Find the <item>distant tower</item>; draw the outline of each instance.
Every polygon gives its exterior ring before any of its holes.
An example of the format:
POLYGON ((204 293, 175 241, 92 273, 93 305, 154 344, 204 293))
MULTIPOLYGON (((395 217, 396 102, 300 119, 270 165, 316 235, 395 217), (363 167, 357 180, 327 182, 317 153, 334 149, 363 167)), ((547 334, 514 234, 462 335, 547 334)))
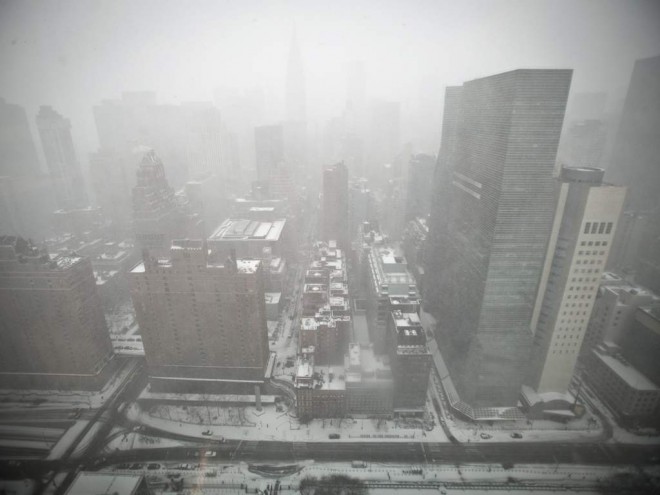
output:
POLYGON ((572 74, 572 70, 515 70, 464 83, 461 92, 448 87, 447 100, 453 103, 449 117, 456 120, 443 138, 438 166, 436 187, 430 221, 429 243, 425 252, 428 264, 425 294, 431 298, 430 308, 438 318, 437 336, 440 348, 461 399, 472 406, 511 406, 517 403, 531 341, 529 326, 554 213, 555 183, 552 177, 572 74))
POLYGON ((198 215, 190 211, 186 202, 185 198, 177 197, 168 182, 162 162, 152 149, 144 154, 137 172, 137 184, 133 189, 133 215, 135 238, 140 247, 150 249, 157 255, 165 255, 169 252, 172 239, 191 238, 199 238, 202 234, 203 227, 198 215))
POLYGON ((49 172, 55 188, 58 208, 72 208, 84 206, 87 201, 84 183, 76 156, 72 138, 70 121, 62 116, 49 106, 41 106, 36 118, 36 122, 49 172))
POLYGON ((38 174, 40 169, 35 146, 30 130, 25 110, 20 105, 8 104, 0 97, 0 176, 8 176, 12 177, 38 174))
POLYGON ((264 125, 255 128, 255 142, 257 169, 257 176, 259 181, 268 181, 272 175, 274 175, 278 168, 283 167, 284 157, 284 129, 282 125, 264 125))
POLYGON ((534 339, 530 363, 530 374, 526 383, 538 393, 554 392, 566 394, 579 355, 582 342, 585 335, 625 197, 626 188, 601 184, 604 170, 592 168, 573 168, 563 167, 561 174, 561 185, 555 217, 531 324, 534 339))
POLYGON ((348 172, 346 166, 342 163, 338 163, 332 167, 325 169, 323 173, 322 233, 324 241, 336 240, 340 248, 347 249, 349 242, 349 216, 348 193, 348 172))
POLYGON ((632 222, 621 234, 626 235, 633 232, 638 239, 618 238, 617 259, 614 264, 615 269, 623 266, 625 260, 632 259, 636 275, 636 281, 660 293, 660 195, 658 189, 660 185, 660 167, 658 160, 660 153, 660 55, 649 58, 637 60, 634 67, 613 152, 613 158, 606 175, 608 180, 629 187, 626 209, 632 222))

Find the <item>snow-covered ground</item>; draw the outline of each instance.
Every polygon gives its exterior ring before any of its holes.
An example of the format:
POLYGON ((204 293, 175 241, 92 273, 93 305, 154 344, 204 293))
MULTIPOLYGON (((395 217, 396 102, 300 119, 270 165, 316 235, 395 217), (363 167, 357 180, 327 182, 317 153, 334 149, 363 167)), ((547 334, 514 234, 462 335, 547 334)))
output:
MULTIPOLYGON (((514 468, 504 469, 499 465, 477 464, 449 465, 406 465, 371 463, 365 463, 360 468, 346 462, 324 463, 305 461, 296 464, 262 465, 215 463, 213 458, 204 458, 188 469, 181 469, 185 463, 157 463, 150 471, 143 466, 142 471, 148 478, 152 487, 161 487, 155 493, 161 493, 168 476, 181 476, 184 480, 184 493, 199 493, 208 494, 245 493, 246 486, 250 494, 263 489, 279 480, 282 493, 298 493, 299 482, 306 477, 320 478, 332 475, 345 475, 371 483, 380 483, 394 485, 391 489, 383 486, 371 488, 370 493, 381 493, 395 490, 394 486, 402 484, 402 488, 396 488, 396 493, 444 493, 501 493, 511 492, 502 486, 508 484, 514 489, 525 484, 527 494, 532 492, 531 482, 546 489, 532 493, 554 493, 548 487, 571 494, 571 488, 580 487, 580 493, 597 493, 596 485, 614 475, 633 475, 639 472, 636 467, 622 467, 566 465, 518 465, 514 468), (493 489, 470 490, 465 484, 460 488, 455 484, 480 483, 493 489), (281 469, 275 474, 270 474, 275 467, 281 469), (502 490, 493 490, 496 486, 502 490)), ((645 468, 646 474, 657 477, 660 473, 660 468, 645 468)), ((135 473, 140 471, 126 470, 117 472, 135 473)))
POLYGON ((330 441, 329 434, 340 434, 340 439, 331 441, 371 441, 375 439, 386 439, 390 441, 409 441, 413 439, 441 442, 448 441, 441 429, 437 426, 431 431, 424 430, 421 424, 393 420, 389 421, 373 419, 317 419, 303 426, 285 410, 278 411, 276 405, 264 405, 260 412, 254 406, 223 408, 200 406, 170 406, 161 405, 146 411, 141 409, 139 405, 134 403, 124 411, 128 419, 160 430, 197 438, 210 438, 201 433, 211 429, 214 437, 221 436, 229 439, 246 440, 326 441, 330 441))

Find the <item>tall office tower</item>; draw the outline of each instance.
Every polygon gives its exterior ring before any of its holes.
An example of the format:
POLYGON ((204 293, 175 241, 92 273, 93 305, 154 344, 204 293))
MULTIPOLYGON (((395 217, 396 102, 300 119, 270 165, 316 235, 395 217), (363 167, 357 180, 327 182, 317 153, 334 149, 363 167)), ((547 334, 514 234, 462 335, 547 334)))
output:
POLYGON ((359 230, 363 222, 373 219, 375 213, 375 201, 373 193, 368 186, 368 181, 363 178, 354 178, 349 183, 349 237, 352 242, 359 234, 359 230))
POLYGON ((441 149, 438 174, 444 180, 439 180, 430 223, 430 242, 425 254, 428 260, 429 274, 425 290, 432 299, 431 309, 438 317, 437 334, 441 350, 462 401, 475 406, 516 405, 526 364, 530 342, 529 326, 554 212, 554 181, 552 177, 572 70, 516 70, 467 82, 447 114, 457 119, 441 149))
POLYGON ((70 121, 62 116, 49 106, 41 106, 36 119, 36 123, 49 172, 53 183, 59 208, 67 209, 84 206, 87 202, 87 196, 84 182, 76 156, 72 138, 70 121))
POLYGON ((338 163, 331 167, 324 170, 323 175, 322 223, 322 239, 326 241, 336 240, 340 248, 344 250, 348 249, 349 245, 349 216, 348 193, 348 172, 346 166, 342 163, 338 163))
POLYGON ((391 319, 388 325, 388 343, 392 372, 394 379, 394 410, 399 413, 408 415, 413 414, 424 415, 430 371, 432 364, 432 358, 426 343, 426 335, 417 313, 405 313, 399 310, 391 311, 391 319))
POLYGON ((633 215, 642 215, 646 217, 644 229, 636 229, 641 236, 641 241, 628 243, 630 248, 637 248, 637 252, 630 256, 624 254, 621 258, 625 259, 631 257, 636 259, 635 268, 637 281, 655 291, 660 293, 660 195, 657 188, 660 183, 660 167, 657 160, 660 155, 660 55, 655 57, 637 60, 634 67, 613 152, 612 160, 607 172, 607 179, 612 182, 628 186, 629 190, 626 207, 633 215))
POLYGON ((406 200, 405 221, 409 221, 419 217, 425 218, 430 212, 430 207, 433 179, 437 161, 435 156, 424 154, 417 154, 412 157, 408 169, 408 174, 406 192, 406 200))
POLYGON ((276 173, 278 169, 284 166, 284 130, 282 125, 267 125, 255 127, 255 146, 256 152, 257 174, 258 180, 266 182, 276 173))
POLYGON ((25 110, 19 105, 6 103, 4 99, 0 98, 0 176, 8 176, 12 177, 39 174, 40 168, 36 148, 31 134, 25 110))
POLYGON ((602 180, 604 173, 603 169, 563 167, 561 173, 561 187, 553 226, 530 327, 534 335, 533 345, 530 361, 530 372, 525 384, 530 386, 539 394, 549 392, 566 393, 579 355, 582 342, 585 335, 625 197, 626 187, 602 185, 602 180))
POLYGON ((442 250, 442 243, 446 241, 445 235, 449 230, 450 212, 452 205, 452 185, 450 165, 455 159, 458 131, 462 109, 462 94, 463 88, 459 86, 453 86, 445 88, 445 94, 441 140, 441 145, 432 181, 432 189, 430 201, 430 211, 425 246, 423 252, 430 253, 417 262, 422 266, 423 280, 418 282, 424 289, 424 304, 426 311, 436 312, 439 305, 440 295, 439 273, 443 265, 439 256, 433 254, 442 250))
POLYGON ((588 167, 597 168, 602 166, 601 160, 605 149, 607 133, 607 128, 604 122, 601 120, 592 119, 579 121, 572 123, 563 137, 558 155, 561 161, 570 164, 574 167, 588 167))
POLYGON ((167 180, 162 161, 158 158, 153 150, 149 150, 144 155, 137 171, 137 184, 133 189, 133 221, 136 241, 140 247, 149 249, 158 255, 168 254, 172 239, 189 238, 200 238, 203 234, 203 226, 198 214, 191 212, 185 198, 176 197, 167 180))
POLYGON ((197 392, 220 391, 250 393, 250 388, 263 383, 269 355, 262 268, 262 261, 230 258, 219 260, 214 258, 205 241, 193 240, 173 241, 169 260, 157 260, 146 253, 143 261, 129 272, 131 291, 142 336, 152 389, 197 392))
POLYGON ((393 164, 399 151, 400 141, 400 104, 397 102, 382 100, 377 100, 372 103, 370 115, 368 143, 368 152, 367 177, 373 181, 379 181, 383 178, 381 171, 383 166, 387 164, 393 164))
POLYGON ((99 151, 90 155, 90 176, 92 188, 96 199, 96 204, 101 207, 105 217, 110 220, 112 229, 116 235, 127 235, 132 229, 132 220, 133 216, 131 192, 136 183, 136 173, 140 161, 137 157, 116 152, 106 151, 99 151))
POLYGON ((101 389, 113 367, 113 350, 107 329, 101 302, 96 290, 95 279, 90 260, 76 255, 59 255, 52 258, 21 237, 1 236, 0 241, 0 368, 0 387, 5 388, 42 388, 101 389))
POLYGON ((145 147, 159 150, 159 155, 163 158, 169 180, 178 187, 188 179, 189 156, 186 151, 187 146, 185 129, 187 124, 183 107, 174 105, 157 104, 156 93, 147 91, 123 92, 120 100, 103 100, 100 105, 94 106, 93 111, 100 144, 100 152, 116 152, 127 155, 140 148, 145 147))
POLYGON ((188 177, 195 180, 211 175, 215 175, 227 179, 236 174, 237 170, 230 169, 231 158, 229 154, 229 136, 223 124, 219 110, 209 102, 188 102, 181 105, 184 124, 186 158, 188 169, 188 177))

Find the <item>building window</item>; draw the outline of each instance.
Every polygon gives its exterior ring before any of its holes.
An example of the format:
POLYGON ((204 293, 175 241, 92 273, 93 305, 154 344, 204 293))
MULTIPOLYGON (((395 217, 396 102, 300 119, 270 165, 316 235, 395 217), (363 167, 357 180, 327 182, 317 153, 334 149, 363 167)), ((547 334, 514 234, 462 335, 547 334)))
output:
POLYGON ((605 230, 605 225, 607 225, 603 222, 602 221, 599 225, 599 229, 598 232, 599 234, 603 234, 605 230))
POLYGON ((588 222, 585 224, 584 233, 587 234, 588 234, 590 230, 591 224, 592 223, 588 222))
POLYGON ((610 234, 613 226, 613 223, 611 222, 609 222, 607 223, 606 234, 610 234))

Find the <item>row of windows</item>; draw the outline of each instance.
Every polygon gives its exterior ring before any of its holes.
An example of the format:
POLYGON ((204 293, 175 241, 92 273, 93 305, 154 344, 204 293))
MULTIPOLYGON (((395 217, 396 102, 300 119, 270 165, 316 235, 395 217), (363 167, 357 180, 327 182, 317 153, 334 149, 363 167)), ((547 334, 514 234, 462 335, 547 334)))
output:
POLYGON ((583 233, 586 234, 610 234, 613 226, 613 222, 586 222, 583 233))
POLYGON ((595 247, 601 246, 606 247, 608 243, 606 242, 608 241, 583 241, 579 244, 582 246, 597 246, 595 247))

